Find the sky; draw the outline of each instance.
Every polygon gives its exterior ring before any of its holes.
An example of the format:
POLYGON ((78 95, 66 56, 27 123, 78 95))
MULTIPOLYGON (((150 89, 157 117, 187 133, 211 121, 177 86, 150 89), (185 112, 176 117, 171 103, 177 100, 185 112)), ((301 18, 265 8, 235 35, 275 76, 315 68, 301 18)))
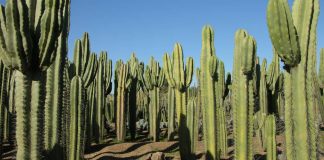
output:
MULTIPOLYGON (((224 61, 226 70, 231 72, 233 63, 234 39, 235 32, 239 29, 245 29, 257 40, 257 53, 260 58, 267 58, 269 64, 272 57, 272 47, 268 32, 266 21, 266 16, 267 0, 165 0, 77 0, 71 0, 71 25, 69 37, 69 57, 72 61, 75 40, 81 38, 84 32, 88 32, 90 36, 92 51, 98 53, 103 50, 108 52, 109 56, 114 62, 119 59, 126 60, 130 57, 131 53, 135 53, 140 60, 148 63, 150 56, 153 56, 162 63, 162 57, 165 52, 172 53, 173 47, 176 42, 182 44, 185 57, 192 56, 195 62, 195 67, 199 67, 199 63, 201 48, 201 34, 203 26, 207 24, 213 26, 215 33, 215 40, 216 54, 220 59, 224 61)), ((318 29, 318 49, 324 47, 323 38, 319 35, 324 35, 324 19, 320 14, 318 29)), ((6 0, 0 0, 0 4, 4 4, 6 0)), ((290 5, 294 0, 289 0, 290 5)))

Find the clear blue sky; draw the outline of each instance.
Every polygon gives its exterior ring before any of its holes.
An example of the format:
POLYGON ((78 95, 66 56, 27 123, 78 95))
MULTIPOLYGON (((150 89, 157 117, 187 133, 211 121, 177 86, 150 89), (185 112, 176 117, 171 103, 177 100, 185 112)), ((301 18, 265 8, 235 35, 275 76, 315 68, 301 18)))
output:
MULTIPOLYGON (((180 0, 161 0, 159 1, 146 0, 71 0, 71 25, 69 39, 69 57, 72 58, 75 39, 82 37, 83 32, 89 32, 91 41, 91 50, 98 53, 102 50, 108 51, 110 57, 114 62, 118 59, 126 60, 133 51, 143 62, 147 62, 152 54, 160 62, 165 51, 171 53, 175 42, 181 43, 183 47, 185 56, 192 56, 195 60, 195 66, 199 66, 199 61, 201 46, 201 33, 202 27, 206 24, 212 25, 215 31, 215 39, 216 53, 225 63, 226 70, 231 72, 233 60, 234 40, 234 35, 237 29, 241 28, 245 29, 256 38, 258 47, 257 51, 260 58, 267 58, 269 63, 272 57, 272 48, 268 33, 266 22, 266 14, 267 0, 180 0)), ((324 31, 324 20, 320 14, 318 29, 318 48, 324 47, 323 39, 324 31)), ((6 0, 0 0, 3 5, 6 0)), ((289 0, 290 5, 293 0, 289 0)))

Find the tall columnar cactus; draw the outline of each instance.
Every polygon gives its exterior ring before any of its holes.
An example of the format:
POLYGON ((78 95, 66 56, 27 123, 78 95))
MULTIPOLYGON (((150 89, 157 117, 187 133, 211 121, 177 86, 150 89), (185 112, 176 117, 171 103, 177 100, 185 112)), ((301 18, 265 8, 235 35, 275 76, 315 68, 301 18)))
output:
POLYGON ((215 54, 214 39, 214 32, 211 26, 204 26, 202 33, 202 49, 200 59, 200 72, 201 104, 203 113, 204 135, 206 154, 207 159, 220 159, 219 149, 217 147, 218 142, 217 141, 217 124, 216 120, 217 108, 217 104, 216 104, 219 100, 214 98, 218 97, 216 90, 217 73, 218 61, 215 54))
POLYGON ((174 136, 175 128, 175 95, 174 90, 170 85, 168 88, 168 140, 173 140, 174 136))
POLYGON ((317 104, 315 87, 316 63, 317 24, 319 13, 319 0, 311 0, 305 1, 299 0, 295 0, 291 12, 287 0, 269 0, 267 15, 268 28, 273 45, 279 56, 285 64, 285 68, 287 72, 285 75, 285 82, 284 86, 285 96, 285 119, 286 151, 286 155, 288 160, 292 159, 297 160, 301 159, 305 160, 310 159, 316 159, 316 142, 317 130, 315 109, 317 104))
MULTIPOLYGON (((90 44, 89 34, 85 32, 82 38, 83 39, 76 40, 74 50, 73 64, 71 66, 71 76, 72 78, 75 74, 82 78, 85 89, 88 89, 90 85, 94 80, 96 76, 98 66, 97 57, 95 53, 91 53, 90 44)), ((90 128, 90 112, 91 108, 87 106, 86 109, 86 145, 89 146, 92 138, 89 132, 93 130, 93 128, 90 128)), ((86 94, 86 102, 90 101, 89 100, 88 96, 86 94)))
POLYGON ((233 73, 232 96, 232 103, 234 111, 233 113, 234 123, 234 131, 235 153, 235 159, 242 160, 251 160, 253 157, 252 145, 253 123, 254 96, 254 90, 253 73, 255 65, 256 49, 256 43, 253 37, 249 35, 245 30, 237 30, 235 37, 235 43, 234 60, 233 73))
POLYGON ((117 140, 120 141, 124 141, 126 136, 126 118, 125 114, 127 105, 126 104, 127 89, 129 86, 131 82, 129 78, 129 68, 128 64, 123 64, 121 61, 118 68, 119 69, 118 74, 117 98, 116 111, 117 109, 116 118, 116 130, 117 140))
POLYGON ((60 123, 62 120, 60 116, 62 114, 63 86, 63 77, 64 72, 65 58, 67 54, 67 34, 61 34, 58 41, 58 45, 56 50, 57 54, 54 63, 47 69, 46 76, 46 86, 45 109, 45 120, 44 137, 44 141, 45 149, 47 153, 47 159, 61 159, 63 156, 62 144, 60 144, 60 138, 63 131, 60 125, 60 123))
POLYGON ((81 77, 77 76, 76 76, 72 79, 71 83, 70 98, 70 118, 69 129, 70 127, 69 136, 69 156, 68 160, 77 160, 82 159, 84 150, 85 124, 85 111, 86 107, 85 98, 85 90, 82 81, 81 77))
POLYGON ((323 123, 324 121, 324 49, 322 48, 320 52, 320 58, 319 75, 319 83, 321 95, 320 94, 321 98, 321 102, 319 106, 319 110, 321 115, 321 119, 323 123))
POLYGON ((7 135, 9 124, 9 101, 9 89, 11 74, 10 70, 6 68, 0 60, 0 156, 3 152, 2 148, 3 146, 3 141, 7 139, 8 138, 7 135))
POLYGON ((198 139, 198 129, 199 113, 199 109, 197 106, 196 98, 194 97, 190 97, 192 98, 188 101, 187 112, 187 126, 188 126, 191 143, 190 144, 191 151, 193 151, 193 153, 196 151, 198 139))
POLYGON ((266 119, 265 126, 266 137, 267 153, 267 160, 276 160, 277 158, 276 138, 276 127, 275 116, 273 115, 268 115, 266 119))
POLYGON ((69 136, 70 130, 69 126, 70 118, 70 87, 71 81, 69 71, 69 62, 67 58, 65 58, 65 62, 63 68, 64 68, 63 77, 62 100, 62 105, 60 119, 61 132, 60 137, 60 143, 62 147, 63 153, 63 157, 60 158, 63 160, 67 160, 69 155, 68 156, 69 150, 69 136))
POLYGON ((259 104, 260 110, 259 108, 259 113, 255 115, 256 119, 257 128, 256 130, 257 134, 256 132, 257 137, 261 143, 264 149, 266 147, 265 144, 265 126, 264 128, 265 117, 268 113, 268 96, 267 77, 266 72, 267 62, 265 58, 262 63, 260 77, 260 81, 259 86, 260 84, 259 91, 259 104))
POLYGON ((97 93, 96 102, 96 109, 95 129, 94 127, 95 132, 94 137, 96 138, 96 142, 99 143, 103 143, 104 139, 104 121, 105 123, 104 115, 104 111, 106 103, 106 95, 107 97, 110 92, 111 88, 111 78, 112 74, 111 70, 112 64, 111 60, 107 60, 107 53, 105 52, 101 52, 99 59, 98 69, 96 79, 96 84, 97 88, 96 89, 97 93))
POLYGON ((179 124, 179 128, 178 133, 179 131, 180 147, 180 155, 182 159, 195 159, 193 150, 190 149, 194 147, 189 146, 197 142, 193 141, 195 140, 190 138, 190 129, 188 129, 187 108, 187 90, 191 84, 193 73, 193 60, 190 56, 187 60, 187 63, 185 67, 184 66, 183 53, 181 45, 177 43, 174 48, 173 53, 173 59, 171 60, 168 54, 165 54, 163 58, 163 64, 164 62, 163 68, 169 85, 173 87, 175 91, 176 99, 176 111, 177 117, 179 124))
POLYGON ((158 141, 159 137, 160 117, 159 118, 160 112, 160 89, 163 85, 165 77, 164 73, 160 67, 158 62, 153 59, 155 58, 151 57, 149 66, 147 66, 144 72, 144 84, 145 88, 149 91, 150 97, 150 106, 149 110, 150 122, 150 134, 153 138, 153 141, 158 141))
POLYGON ((139 74, 139 62, 135 55, 135 53, 134 52, 131 56, 130 60, 128 61, 129 69, 129 74, 130 74, 129 78, 131 79, 131 83, 129 87, 127 99, 128 103, 128 117, 129 115, 128 121, 131 138, 133 140, 135 139, 136 133, 136 94, 138 90, 138 86, 139 74))
POLYGON ((0 48, 1 52, 0 57, 5 65, 11 69, 18 70, 15 81, 16 85, 15 103, 17 111, 17 132, 16 136, 18 145, 17 152, 17 159, 40 159, 43 151, 43 135, 42 130, 44 115, 44 87, 45 76, 44 72, 52 63, 56 56, 57 42, 58 44, 60 34, 67 35, 68 30, 69 10, 70 0, 39 0, 35 1, 11 0, 7 0, 6 7, 0 6, 0 17, 1 31, 0 38, 1 44, 0 48))
POLYGON ((219 61, 217 80, 217 85, 216 89, 217 95, 217 108, 216 112, 217 124, 217 136, 218 141, 217 141, 219 148, 221 156, 225 157, 226 155, 227 157, 227 150, 228 146, 227 141, 227 135, 226 116, 226 111, 225 107, 224 102, 226 96, 225 91, 226 91, 225 76, 225 70, 224 63, 221 61, 219 61))

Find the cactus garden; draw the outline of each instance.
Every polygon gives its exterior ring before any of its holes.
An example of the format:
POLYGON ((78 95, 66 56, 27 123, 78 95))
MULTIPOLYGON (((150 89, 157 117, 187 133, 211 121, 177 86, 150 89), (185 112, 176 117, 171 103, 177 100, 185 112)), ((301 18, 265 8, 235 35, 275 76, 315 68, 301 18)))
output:
MULTIPOLYGON (((324 159, 324 44, 320 46, 319 20, 320 21, 320 0, 266 0, 263 21, 272 50, 264 59, 259 52, 262 43, 248 29, 238 28, 233 32, 231 48, 227 53, 216 52, 218 44, 217 28, 207 23, 194 32, 199 33, 199 52, 189 51, 180 41, 176 41, 163 52, 146 55, 135 53, 115 53, 107 52, 112 44, 108 44, 99 52, 95 50, 97 34, 92 36, 91 30, 84 30, 71 44, 69 37, 75 21, 71 18, 75 7, 70 0, 1 0, 0 13, 0 159, 35 160, 123 159, 162 160, 176 159, 187 160, 203 159, 210 160, 251 160, 256 159, 277 160, 313 160, 324 159), (232 64, 225 58, 221 54, 230 55, 232 64)), ((129 48, 127 39, 123 39, 122 48, 129 48)), ((131 26, 119 26, 125 29, 120 32, 127 32, 126 28, 131 26)), ((86 18, 82 17, 79 21, 86 22, 86 18)))

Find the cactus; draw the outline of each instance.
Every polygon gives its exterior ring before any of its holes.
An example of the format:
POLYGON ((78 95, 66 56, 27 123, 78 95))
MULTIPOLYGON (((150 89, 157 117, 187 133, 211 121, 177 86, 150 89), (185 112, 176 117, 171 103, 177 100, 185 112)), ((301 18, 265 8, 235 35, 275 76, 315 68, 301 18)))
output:
MULTIPOLYGON (((89 34, 85 32, 82 38, 83 39, 80 39, 76 40, 74 50, 73 64, 71 66, 71 78, 75 75, 80 76, 83 81, 83 83, 86 90, 89 86, 94 80, 95 79, 98 67, 97 57, 95 53, 91 54, 89 34)), ((92 138, 89 132, 94 129, 90 127, 90 114, 90 109, 87 105, 85 113, 86 119, 86 146, 90 146, 90 141, 92 138)), ((85 95, 86 99, 85 99, 87 103, 89 100, 88 95, 85 95)), ((99 139, 99 136, 95 136, 98 137, 99 139)), ((94 130, 97 131, 99 130, 94 130)))
POLYGON ((193 60, 190 56, 187 60, 187 64, 184 68, 183 53, 181 45, 177 43, 174 48, 173 53, 173 57, 172 62, 168 54, 165 54, 163 58, 163 69, 167 80, 169 85, 174 88, 176 97, 176 111, 177 117, 179 124, 179 128, 178 133, 179 131, 180 149, 180 155, 182 159, 195 159, 194 152, 191 148, 190 144, 195 144, 194 139, 189 138, 195 136, 190 136, 187 121, 188 121, 187 112, 187 94, 186 92, 190 85, 192 80, 193 72, 193 60))
POLYGON ((99 143, 103 143, 104 139, 104 125, 105 121, 104 116, 104 111, 106 103, 106 95, 107 97, 110 92, 111 88, 111 81, 112 71, 111 73, 112 68, 112 64, 111 60, 107 59, 107 53, 105 52, 101 52, 100 54, 98 68, 96 80, 96 84, 97 88, 96 89, 97 93, 96 102, 96 110, 95 129, 94 127, 95 131, 94 137, 96 138, 96 142, 99 143))
POLYGON ((136 97, 138 81, 139 75, 138 77, 139 71, 139 64, 138 60, 135 55, 135 53, 134 52, 131 56, 130 60, 128 62, 129 68, 129 72, 130 76, 129 77, 131 80, 131 84, 130 84, 127 98, 128 102, 128 108, 129 112, 128 113, 129 119, 128 123, 131 137, 132 140, 134 140, 136 135, 136 97))
POLYGON ((42 130, 44 115, 44 89, 45 76, 44 72, 53 62, 57 53, 55 52, 58 41, 61 34, 66 35, 68 31, 69 11, 70 0, 64 0, 24 1, 8 0, 5 7, 1 6, 0 10, 1 36, 0 34, 1 44, 1 53, 0 57, 5 65, 11 69, 17 70, 15 84, 16 87, 15 102, 17 113, 17 132, 16 137, 18 146, 17 151, 17 159, 41 159, 43 148, 43 137, 42 130))
POLYGON ((75 76, 72 80, 71 82, 70 99, 70 118, 69 129, 70 127, 69 136, 69 160, 78 160, 82 158, 83 156, 84 149, 85 123, 85 112, 86 106, 84 97, 85 95, 85 90, 83 85, 82 80, 79 76, 75 76))
POLYGON ((3 146, 3 141, 7 139, 9 137, 7 137, 9 126, 9 109, 9 93, 11 73, 9 69, 6 68, 0 60, 0 156, 3 152, 2 148, 3 146))
POLYGON ((45 149, 47 153, 47 159, 60 159, 64 156, 63 153, 62 147, 60 143, 60 138, 63 131, 60 125, 62 111, 63 89, 63 77, 64 72, 65 58, 67 54, 67 34, 61 34, 58 41, 57 52, 55 60, 53 64, 47 69, 46 76, 46 86, 45 109, 45 118, 44 137, 44 141, 45 149))
POLYGON ((217 92, 217 108, 216 113, 217 123, 217 134, 218 144, 221 156, 226 157, 228 149, 227 151, 228 146, 227 141, 227 132, 226 119, 226 115, 224 103, 225 97, 226 97, 225 92, 226 88, 225 81, 225 72, 224 63, 221 61, 219 61, 218 71, 216 92, 217 92))
POLYGON ((266 146, 267 156, 267 160, 275 160, 277 159, 276 144, 276 126, 275 117, 274 115, 270 115, 268 116, 267 116, 265 124, 266 136, 266 142, 267 148, 266 146))
POLYGON ((220 149, 217 147, 219 143, 217 139, 218 135, 217 134, 218 129, 217 114, 217 109, 219 105, 219 101, 220 95, 218 95, 217 75, 218 69, 218 60, 215 55, 214 38, 214 32, 211 26, 204 26, 202 33, 202 48, 200 60, 201 61, 200 72, 200 82, 199 80, 201 91, 201 104, 203 112, 204 134, 205 145, 206 153, 206 159, 220 159, 220 149))
POLYGON ((69 73, 69 66, 70 66, 69 62, 66 57, 65 62, 63 67, 64 69, 63 75, 63 79, 62 98, 62 105, 60 118, 61 122, 60 126, 61 126, 60 144, 61 144, 63 152, 63 157, 61 157, 61 159, 66 160, 68 159, 69 147, 69 136, 70 130, 69 126, 70 118, 70 87, 71 81, 69 73))
POLYGON ((285 74, 285 120, 286 128, 285 132, 286 138, 286 155, 288 160, 294 159, 296 160, 317 159, 316 154, 317 147, 316 142, 317 129, 316 122, 316 116, 315 109, 317 104, 316 97, 315 83, 316 65, 316 57, 317 25, 319 13, 319 0, 313 0, 307 1, 295 0, 291 13, 287 0, 270 0, 268 5, 267 16, 268 27, 271 39, 276 52, 285 64, 285 68, 287 71, 285 74))
POLYGON ((123 64, 121 61, 118 68, 115 69, 119 69, 118 73, 117 76, 118 74, 117 102, 116 107, 117 111, 116 118, 116 130, 117 140, 120 141, 124 141, 126 136, 126 121, 125 117, 126 107, 126 100, 127 90, 126 90, 129 86, 131 82, 129 78, 129 68, 128 64, 123 64))
POLYGON ((174 137, 175 127, 175 97, 173 88, 170 85, 168 88, 168 140, 173 140, 174 137))
POLYGON ((319 107, 318 105, 320 113, 322 122, 324 122, 324 49, 322 48, 320 52, 320 58, 319 75, 319 80, 318 85, 320 86, 320 90, 321 98, 320 96, 321 101, 319 107))
POLYGON ((196 98, 194 97, 189 100, 187 110, 187 125, 189 130, 190 140, 191 143, 190 144, 191 151, 194 153, 196 150, 196 148, 198 140, 198 122, 199 116, 198 118, 199 108, 197 106, 196 98))
POLYGON ((155 61, 153 57, 151 57, 149 66, 147 66, 144 72, 144 84, 145 88, 149 91, 150 97, 150 109, 149 107, 150 113, 150 123, 150 134, 153 138, 153 141, 158 141, 159 139, 159 133, 160 119, 159 114, 160 116, 160 104, 159 106, 160 98, 160 89, 163 85, 165 77, 164 74, 157 61, 155 61))
POLYGON ((234 62, 233 71, 232 98, 232 103, 234 111, 233 113, 234 123, 234 131, 235 153, 235 159, 241 159, 248 160, 253 158, 252 147, 253 120, 254 98, 254 87, 253 76, 254 66, 256 54, 256 43, 253 37, 249 35, 246 31, 242 30, 237 30, 235 37, 235 43, 234 62))

